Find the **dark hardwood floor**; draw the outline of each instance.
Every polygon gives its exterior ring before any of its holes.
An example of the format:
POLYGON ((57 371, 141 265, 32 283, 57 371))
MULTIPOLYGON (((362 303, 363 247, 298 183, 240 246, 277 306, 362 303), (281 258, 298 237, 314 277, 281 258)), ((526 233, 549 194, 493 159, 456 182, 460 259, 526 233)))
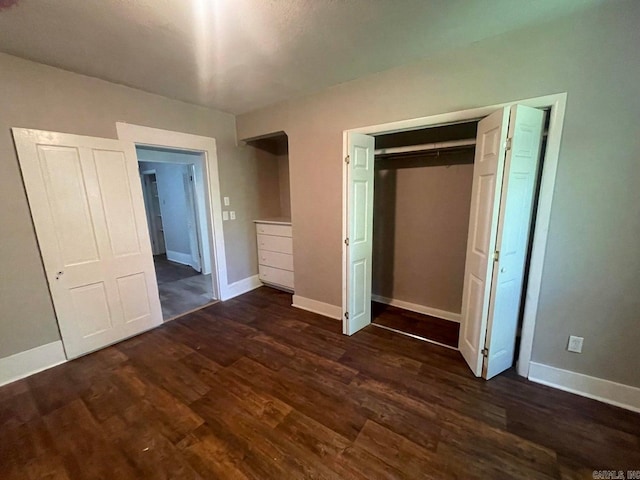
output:
POLYGON ((390 328, 395 330, 424 338, 445 345, 456 348, 458 347, 459 329, 459 323, 413 312, 377 302, 372 302, 372 322, 377 325, 390 328))
POLYGON ((593 469, 640 469, 640 415, 529 382, 509 372, 487 382, 473 377, 457 352, 371 326, 351 337, 342 336, 340 323, 290 307, 291 295, 276 290, 262 288, 232 300, 214 305, 109 348, 0 388, 0 479, 303 479, 487 478, 506 479, 591 478, 593 469))

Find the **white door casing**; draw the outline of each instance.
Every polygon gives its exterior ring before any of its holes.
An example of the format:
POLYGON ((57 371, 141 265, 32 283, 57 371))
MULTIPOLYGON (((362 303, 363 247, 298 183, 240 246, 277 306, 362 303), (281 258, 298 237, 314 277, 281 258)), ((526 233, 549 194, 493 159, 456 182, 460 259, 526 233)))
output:
POLYGON ((13 128, 13 134, 38 241, 67 358, 74 358, 154 327, 163 323, 135 151, 133 144, 114 140, 34 130, 13 128))
POLYGON ((483 377, 488 379, 504 371, 513 365, 525 267, 539 164, 544 118, 544 112, 540 109, 519 105, 511 106, 508 137, 510 141, 510 147, 506 153, 496 246, 500 258, 495 266, 492 279, 486 341, 487 355, 484 360, 483 377))
POLYGON ((371 323, 371 300, 373 213, 374 166, 375 139, 371 136, 355 133, 351 133, 348 140, 349 162, 347 166, 347 223, 348 243, 346 247, 346 263, 347 267, 346 276, 346 293, 348 313, 346 334, 351 335, 371 323))
POLYGON ((505 154, 510 108, 505 107, 489 115, 478 123, 476 150, 475 154, 470 215, 463 289, 463 297, 459 344, 459 349, 475 375, 481 376, 483 359, 482 350, 484 346, 489 307, 490 287, 494 264, 493 257, 495 249, 501 189, 504 167, 505 154))

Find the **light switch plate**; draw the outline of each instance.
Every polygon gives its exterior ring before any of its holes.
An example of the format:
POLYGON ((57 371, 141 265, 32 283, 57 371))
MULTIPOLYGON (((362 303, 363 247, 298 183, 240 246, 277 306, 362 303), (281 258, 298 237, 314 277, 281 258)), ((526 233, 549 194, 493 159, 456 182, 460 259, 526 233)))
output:
POLYGON ((236 215, 235 211, 230 211, 230 218, 231 220, 235 220, 236 219, 236 215))
POLYGON ((582 350, 584 338, 582 337, 574 336, 570 336, 568 345, 567 350, 571 352, 578 353, 582 353, 582 350))
POLYGON ((229 206, 230 204, 230 198, 228 197, 223 197, 223 200, 224 206, 229 206))
POLYGON ((223 217, 223 221, 225 221, 229 220, 229 212, 227 211, 223 211, 222 215, 223 217))

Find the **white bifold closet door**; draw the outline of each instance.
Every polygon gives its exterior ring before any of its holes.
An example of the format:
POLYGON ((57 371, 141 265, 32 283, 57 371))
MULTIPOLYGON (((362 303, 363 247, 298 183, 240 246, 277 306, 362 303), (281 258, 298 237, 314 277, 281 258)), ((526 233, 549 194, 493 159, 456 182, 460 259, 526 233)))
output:
POLYGON ((509 368, 513 362, 529 235, 540 153, 544 115, 543 111, 519 105, 497 111, 480 121, 478 126, 466 260, 459 348, 474 374, 488 379, 509 368))
POLYGON ((371 323, 372 254, 373 218, 374 164, 375 141, 374 137, 362 134, 353 133, 349 135, 347 175, 347 219, 346 260, 346 318, 344 334, 351 335, 371 323))
POLYGON ((162 317, 134 145, 120 141, 51 132, 13 128, 13 134, 37 237, 67 358, 74 358, 162 324, 162 317))

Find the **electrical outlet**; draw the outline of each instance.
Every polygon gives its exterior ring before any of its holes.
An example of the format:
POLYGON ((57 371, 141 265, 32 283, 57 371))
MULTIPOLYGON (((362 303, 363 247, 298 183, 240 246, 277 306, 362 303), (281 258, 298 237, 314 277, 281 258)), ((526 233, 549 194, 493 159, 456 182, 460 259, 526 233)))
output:
POLYGON ((582 353, 583 344, 584 338, 582 337, 574 336, 570 336, 569 338, 569 342, 567 348, 568 351, 578 353, 582 353))
POLYGON ((236 215, 235 211, 230 211, 230 218, 231 220, 235 220, 236 219, 236 215))
POLYGON ((223 197, 223 200, 224 206, 229 206, 230 204, 230 198, 228 197, 223 197))
POLYGON ((223 214, 223 221, 225 221, 229 220, 229 212, 227 211, 223 211, 222 216, 223 214))

